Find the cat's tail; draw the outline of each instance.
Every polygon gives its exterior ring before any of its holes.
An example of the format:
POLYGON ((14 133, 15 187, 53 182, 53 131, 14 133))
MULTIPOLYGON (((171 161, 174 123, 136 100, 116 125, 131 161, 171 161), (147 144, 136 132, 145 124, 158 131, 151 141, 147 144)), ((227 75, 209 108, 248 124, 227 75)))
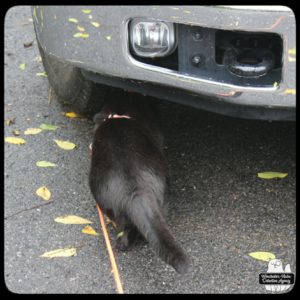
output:
POLYGON ((187 255, 175 239, 175 238, 169 229, 165 220, 157 204, 156 200, 146 198, 145 196, 141 198, 136 198, 132 199, 132 204, 127 212, 133 224, 137 227, 140 232, 149 243, 150 245, 157 253, 162 260, 174 267, 177 272, 183 274, 189 271, 190 267, 190 261, 187 255))

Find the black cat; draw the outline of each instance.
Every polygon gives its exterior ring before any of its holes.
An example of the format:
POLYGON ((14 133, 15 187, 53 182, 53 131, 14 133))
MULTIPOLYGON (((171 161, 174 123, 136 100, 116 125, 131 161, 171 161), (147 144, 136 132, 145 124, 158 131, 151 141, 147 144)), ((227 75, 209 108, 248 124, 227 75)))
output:
POLYGON ((163 139, 160 129, 159 113, 152 100, 132 95, 127 99, 110 101, 103 105, 103 109, 93 118, 96 125, 92 148, 91 167, 89 177, 89 183, 91 191, 99 206, 108 217, 115 222, 120 230, 124 232, 122 237, 117 240, 117 247, 122 250, 127 249, 135 241, 140 233, 164 261, 172 266, 180 273, 186 273, 189 268, 189 259, 170 231, 164 217, 165 208, 164 203, 164 196, 166 188, 166 162, 163 152, 163 139))

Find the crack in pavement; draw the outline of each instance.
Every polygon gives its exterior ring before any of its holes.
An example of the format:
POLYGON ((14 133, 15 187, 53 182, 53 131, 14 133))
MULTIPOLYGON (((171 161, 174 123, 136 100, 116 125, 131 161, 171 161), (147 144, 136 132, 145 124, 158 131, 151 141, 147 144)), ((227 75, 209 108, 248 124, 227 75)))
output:
POLYGON ((53 203, 53 201, 51 201, 46 203, 38 205, 37 205, 33 207, 21 210, 8 216, 4 217, 4 220, 6 220, 10 218, 23 212, 31 210, 37 208, 53 203))

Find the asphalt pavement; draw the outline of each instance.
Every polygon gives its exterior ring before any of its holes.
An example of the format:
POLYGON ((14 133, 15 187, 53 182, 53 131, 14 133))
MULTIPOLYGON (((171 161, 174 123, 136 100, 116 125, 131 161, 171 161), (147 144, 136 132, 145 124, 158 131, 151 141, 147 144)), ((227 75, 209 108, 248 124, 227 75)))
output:
MULTIPOLYGON (((266 122, 225 117, 179 105, 161 101, 161 108, 169 169, 170 185, 168 196, 169 208, 168 222, 175 235, 191 257, 193 262, 192 272, 182 276, 161 261, 146 244, 141 243, 128 252, 115 252, 125 293, 267 293, 265 287, 258 282, 259 273, 267 271, 269 263, 251 258, 248 253, 258 251, 271 252, 286 265, 290 263, 292 272, 296 273, 296 209, 295 122, 266 122), (288 173, 287 178, 267 180, 257 178, 257 172, 274 171, 288 173)), ((50 104, 47 78, 36 74, 44 72, 38 53, 29 6, 19 6, 9 9, 5 19, 5 121, 5 137, 14 136, 12 130, 20 130, 20 138, 26 139, 26 144, 18 145, 5 143, 5 241, 4 262, 6 287, 14 293, 115 293, 115 286, 95 203, 88 188, 89 155, 88 146, 92 139, 93 122, 86 119, 70 119, 63 114, 66 110, 52 93, 50 104), (68 214, 81 216, 90 220, 99 237, 81 233, 82 225, 65 225, 54 222, 55 217, 68 214), (49 259, 40 257, 44 252, 65 247, 77 247, 77 256, 63 258, 49 259), (25 135, 24 131, 31 127, 39 127, 43 122, 60 126, 56 131, 44 131, 36 135, 25 135), (77 145, 73 151, 61 150, 52 139, 69 140, 77 145), (46 185, 51 192, 51 198, 47 203, 34 193, 42 185, 46 185), (53 168, 38 168, 35 162, 44 160, 58 164, 53 168), (18 66, 26 62, 24 71, 18 66), (32 42, 32 46, 26 47, 22 44, 32 42)), ((108 225, 113 243, 117 239, 113 227, 108 225)))

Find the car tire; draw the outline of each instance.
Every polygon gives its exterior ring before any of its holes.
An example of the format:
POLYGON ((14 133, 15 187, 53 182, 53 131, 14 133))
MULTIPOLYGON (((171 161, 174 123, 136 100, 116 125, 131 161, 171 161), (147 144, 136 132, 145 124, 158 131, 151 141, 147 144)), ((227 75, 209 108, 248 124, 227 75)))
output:
POLYGON ((115 96, 116 89, 107 86, 95 83, 84 77, 80 68, 76 67, 71 64, 61 61, 53 56, 48 54, 43 50, 42 46, 38 43, 39 50, 45 71, 47 75, 50 84, 61 103, 71 108, 76 112, 90 117, 100 111, 103 101, 115 96))

